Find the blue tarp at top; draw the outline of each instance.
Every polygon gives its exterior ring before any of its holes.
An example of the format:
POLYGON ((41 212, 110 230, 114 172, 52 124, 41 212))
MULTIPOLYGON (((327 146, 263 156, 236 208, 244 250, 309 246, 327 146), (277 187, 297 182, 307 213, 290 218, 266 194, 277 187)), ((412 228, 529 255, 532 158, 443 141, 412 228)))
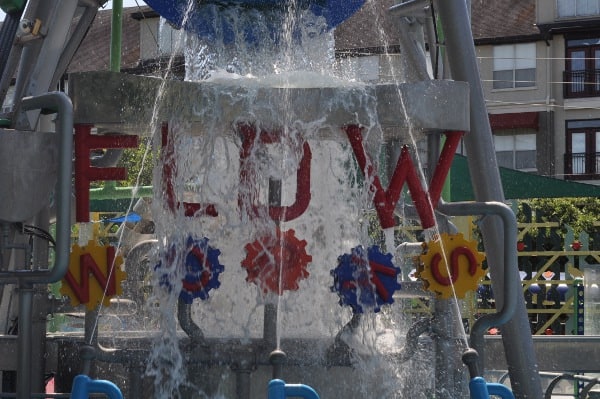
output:
MULTIPOLYGON (((190 4, 189 0, 146 0, 147 4, 174 26, 197 34, 207 41, 213 41, 222 40, 225 44, 232 43, 235 39, 232 26, 238 22, 232 20, 231 15, 228 11, 235 9, 236 12, 247 13, 252 16, 248 20, 255 25, 259 20, 271 25, 269 29, 272 36, 277 36, 283 29, 283 23, 286 19, 276 17, 284 15, 280 10, 285 10, 291 0, 212 0, 196 1, 190 4)), ((332 29, 347 19, 362 7, 366 0, 296 0, 296 8, 309 9, 314 15, 324 18, 328 29, 332 29)), ((252 25, 243 27, 244 39, 248 42, 254 42, 260 38, 252 25)))

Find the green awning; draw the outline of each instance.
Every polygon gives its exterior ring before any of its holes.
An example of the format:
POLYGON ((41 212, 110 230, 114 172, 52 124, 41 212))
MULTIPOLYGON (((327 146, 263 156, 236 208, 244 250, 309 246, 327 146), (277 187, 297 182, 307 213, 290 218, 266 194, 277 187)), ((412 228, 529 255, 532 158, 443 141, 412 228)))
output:
MULTIPOLYGON (((600 186, 536 175, 507 168, 500 167, 500 172, 505 199, 551 198, 572 197, 600 197, 600 186)), ((456 154, 453 162, 450 177, 451 202, 462 201, 470 201, 475 200, 466 157, 456 154)))

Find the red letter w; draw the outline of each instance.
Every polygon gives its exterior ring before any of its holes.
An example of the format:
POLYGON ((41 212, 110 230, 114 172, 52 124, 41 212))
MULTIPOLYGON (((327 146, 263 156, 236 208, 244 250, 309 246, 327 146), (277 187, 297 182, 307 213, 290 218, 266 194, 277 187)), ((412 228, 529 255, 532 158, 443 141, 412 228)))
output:
POLYGON ((437 204, 441 195, 442 188, 452 162, 453 157, 463 132, 445 132, 446 139, 432 178, 428 193, 423 189, 407 147, 403 147, 387 191, 384 190, 373 164, 366 153, 363 145, 361 129, 358 125, 351 125, 344 128, 348 137, 358 163, 366 178, 371 184, 369 188, 374 196, 374 203, 382 229, 395 227, 394 210, 400 197, 403 185, 406 182, 423 227, 425 229, 435 226, 435 219, 433 211, 437 204))

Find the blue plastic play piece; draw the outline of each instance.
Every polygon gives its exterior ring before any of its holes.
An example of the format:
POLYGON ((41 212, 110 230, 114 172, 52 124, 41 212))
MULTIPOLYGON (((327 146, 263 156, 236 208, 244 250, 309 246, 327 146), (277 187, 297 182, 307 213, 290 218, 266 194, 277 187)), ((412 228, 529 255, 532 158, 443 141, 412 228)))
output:
POLYGON ((379 311, 382 305, 394 303, 393 293, 401 287, 397 280, 400 269, 392 264, 392 254, 382 254, 378 246, 370 246, 366 252, 361 245, 351 249, 351 254, 344 254, 338 258, 338 266, 330 272, 334 279, 333 291, 337 292, 342 306, 346 305, 351 307, 355 313, 362 313, 368 310, 379 311))
POLYGON ((86 375, 80 374, 75 377, 74 380, 71 395, 71 399, 88 399, 90 394, 105 394, 111 399, 123 399, 123 396, 119 388, 112 382, 105 380, 94 380, 86 375))
MULTIPOLYGON (((147 4, 174 26, 192 32, 209 41, 214 41, 220 37, 225 44, 233 42, 234 38, 230 19, 232 15, 224 12, 235 8, 242 13, 249 13, 258 12, 256 19, 272 19, 272 25, 270 30, 274 36, 283 29, 282 19, 272 16, 284 14, 277 10, 284 10, 290 5, 290 0, 211 0, 199 2, 195 1, 190 4, 189 0, 146 0, 147 4)), ((297 0, 296 8, 309 9, 315 16, 324 18, 328 29, 332 29, 351 16, 364 4, 365 0, 297 0)), ((260 38, 252 32, 252 27, 247 27, 244 39, 248 42, 254 42, 260 38)))
POLYGON ((220 288, 219 276, 224 270, 224 266, 219 263, 218 257, 221 252, 209 245, 206 237, 200 240, 195 240, 190 237, 187 242, 189 250, 185 259, 185 274, 183 280, 183 285, 180 297, 186 304, 191 304, 196 297, 205 300, 209 298, 209 290, 220 288))
POLYGON ((135 212, 131 212, 127 214, 119 217, 116 217, 103 220, 104 223, 117 223, 117 224, 125 222, 132 223, 136 223, 141 221, 141 216, 135 212))
POLYGON ((319 399, 319 396, 315 390, 311 387, 307 385, 301 384, 287 384, 282 380, 278 379, 274 379, 269 382, 268 389, 268 399, 284 399, 288 397, 298 397, 306 399, 319 399))
POLYGON ((515 399, 514 395, 510 389, 503 384, 495 383, 488 383, 481 377, 475 377, 471 379, 469 384, 470 394, 470 399, 489 399, 491 395, 498 396, 504 399, 515 399))
MULTIPOLYGON (((186 252, 183 258, 184 261, 177 265, 178 271, 177 275, 182 277, 182 286, 179 297, 185 304, 191 304, 196 297, 205 300, 209 298, 209 291, 220 287, 219 275, 224 271, 224 266, 219 261, 220 250, 208 245, 208 238, 196 239, 190 236, 186 239, 186 252)), ((162 255, 162 259, 155 267, 155 271, 160 271, 163 266, 168 268, 171 263, 176 262, 181 258, 175 252, 177 247, 173 244, 166 253, 162 255)), ((159 285, 170 291, 173 285, 172 274, 163 273, 159 278, 159 285)))

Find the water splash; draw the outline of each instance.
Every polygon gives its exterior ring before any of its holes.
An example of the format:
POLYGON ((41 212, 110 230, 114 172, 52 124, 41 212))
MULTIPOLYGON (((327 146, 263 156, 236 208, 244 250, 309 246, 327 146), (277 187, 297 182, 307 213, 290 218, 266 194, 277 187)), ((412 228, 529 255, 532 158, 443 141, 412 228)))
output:
MULTIPOLYGON (((322 31, 323 21, 306 13, 299 16, 292 8, 293 17, 286 18, 287 31, 273 43, 251 48, 242 41, 213 48, 195 36, 186 36, 186 80, 203 84, 197 100, 196 115, 202 127, 183 121, 174 113, 169 126, 177 168, 171 179, 175 201, 218 205, 218 216, 185 217, 183 208, 169 209, 164 202, 171 194, 165 186, 163 164, 155 168, 154 186, 163 188, 156 191, 152 207, 161 254, 173 250, 179 255, 157 268, 154 281, 155 291, 149 303, 161 305, 157 318, 161 328, 156 337, 156 349, 149 360, 148 375, 155 378, 156 397, 177 397, 189 383, 180 346, 174 309, 176 305, 181 278, 180 255, 185 252, 184 242, 189 234, 208 237, 212 245, 222 250, 225 268, 221 287, 207 300, 192 307, 192 316, 209 338, 226 336, 244 343, 262 337, 264 303, 278 302, 277 347, 282 338, 331 338, 352 318, 349 309, 339 309, 336 296, 329 289, 329 270, 335 266, 338 256, 359 244, 370 245, 374 240, 364 219, 366 210, 372 207, 372 194, 355 165, 353 154, 329 111, 336 108, 352 113, 357 105, 369 116, 361 119, 367 151, 378 161, 383 139, 376 112, 376 99, 363 83, 342 79, 335 69, 331 34, 322 31), (309 266, 310 278, 299 282, 301 290, 285 293, 281 296, 266 295, 248 282, 240 264, 246 255, 244 246, 260 235, 273 234, 277 224, 283 230, 293 229, 297 236, 308 240, 307 251, 314 259, 309 266), (292 204, 297 188, 296 173, 302 159, 302 146, 307 141, 312 148, 311 201, 303 216, 291 221, 273 220, 269 215, 269 179, 281 181, 281 204, 292 204), (293 89, 331 88, 322 108, 303 112, 294 106, 293 89), (275 131, 282 137, 278 142, 261 143, 257 139, 242 163, 240 129, 241 125, 251 125, 256 130, 275 131), (240 173, 245 168, 258 176, 253 185, 240 185, 240 173), (161 280, 166 274, 171 283, 167 290, 161 280), (297 53, 295 44, 299 36, 304 44, 297 53), (281 89, 276 97, 269 95, 273 88, 281 89), (219 107, 226 101, 236 106, 219 107), (204 107, 206 103, 215 104, 214 108, 204 107)), ((356 335, 348 338, 356 350, 357 377, 365 397, 381 390, 388 396, 399 396, 404 383, 397 379, 402 367, 393 361, 384 367, 381 360, 402 337, 403 321, 382 330, 382 324, 395 319, 395 314, 383 312, 365 319, 356 335)), ((324 345, 311 348, 316 359, 328 349, 324 345)), ((386 245, 390 253, 394 247, 394 234, 387 233, 386 245)), ((154 148, 163 147, 157 133, 154 148)), ((157 131, 158 121, 154 121, 153 131, 157 131)), ((158 97, 155 109, 162 106, 158 97)))

